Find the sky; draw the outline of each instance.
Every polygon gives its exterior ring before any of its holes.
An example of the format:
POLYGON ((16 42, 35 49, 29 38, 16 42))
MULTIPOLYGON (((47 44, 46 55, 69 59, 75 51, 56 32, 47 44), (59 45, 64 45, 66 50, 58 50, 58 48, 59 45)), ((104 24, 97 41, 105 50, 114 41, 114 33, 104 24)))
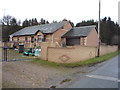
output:
POLYGON ((118 11, 118 19, 119 17, 118 22, 120 27, 120 0, 119 3, 118 8, 119 6, 118 11))
MULTIPOLYGON (((2 18, 4 14, 5 15, 9 15, 13 16, 18 19, 16 20, 20 20, 22 21, 26 19, 37 18, 37 19, 39 22, 42 17, 50 22, 52 22, 53 20, 57 21, 60 21, 64 19, 70 20, 75 24, 84 20, 87 20, 94 19, 95 21, 98 20, 98 12, 99 8, 98 3, 99 5, 99 0, 0 0, 1 5, 0 6, 0 18, 2 18)), ((118 3, 120 0, 101 0, 101 18, 108 17, 112 17, 110 18, 116 22, 118 22, 118 3)))

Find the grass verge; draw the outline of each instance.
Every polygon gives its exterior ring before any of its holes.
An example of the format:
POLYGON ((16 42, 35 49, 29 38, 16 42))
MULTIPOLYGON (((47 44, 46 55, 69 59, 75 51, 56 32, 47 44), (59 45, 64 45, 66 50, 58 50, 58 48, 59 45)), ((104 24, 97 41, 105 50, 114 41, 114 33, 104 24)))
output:
POLYGON ((60 66, 67 67, 76 67, 81 66, 90 65, 90 66, 95 64, 98 63, 108 60, 113 57, 118 56, 116 55, 120 54, 120 49, 119 51, 113 52, 102 56, 89 59, 84 61, 72 63, 60 63, 50 62, 45 60, 37 59, 39 58, 35 59, 34 59, 31 61, 30 62, 37 64, 41 66, 41 65, 44 66, 56 67, 60 66))

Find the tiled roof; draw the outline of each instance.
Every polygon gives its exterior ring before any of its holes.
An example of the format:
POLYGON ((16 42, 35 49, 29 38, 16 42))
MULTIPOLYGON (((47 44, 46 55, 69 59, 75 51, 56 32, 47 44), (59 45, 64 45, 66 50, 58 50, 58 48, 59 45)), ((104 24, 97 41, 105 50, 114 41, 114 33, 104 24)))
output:
POLYGON ((68 23, 64 21, 61 22, 55 23, 40 25, 32 26, 26 27, 12 34, 11 35, 11 36, 15 36, 26 35, 31 35, 35 34, 38 30, 45 34, 49 33, 53 33, 54 32, 58 29, 65 25, 66 24, 68 23))
POLYGON ((87 36, 91 30, 95 29, 96 26, 94 25, 90 26, 86 26, 78 27, 74 27, 69 31, 62 36, 64 38, 77 37, 83 36, 87 36))

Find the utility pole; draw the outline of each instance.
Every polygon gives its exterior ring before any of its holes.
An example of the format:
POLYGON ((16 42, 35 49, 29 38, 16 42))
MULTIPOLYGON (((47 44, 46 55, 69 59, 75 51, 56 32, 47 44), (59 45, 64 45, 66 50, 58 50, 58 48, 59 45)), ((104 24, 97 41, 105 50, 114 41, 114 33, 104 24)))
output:
POLYGON ((97 57, 101 56, 100 55, 100 43, 101 45, 100 40, 100 15, 101 5, 101 1, 99 0, 99 15, 98 28, 98 50, 97 57))
MULTIPOLYGON (((118 23, 120 27, 120 0, 118 3, 118 23)), ((120 49, 120 38, 118 34, 118 49, 120 49)))

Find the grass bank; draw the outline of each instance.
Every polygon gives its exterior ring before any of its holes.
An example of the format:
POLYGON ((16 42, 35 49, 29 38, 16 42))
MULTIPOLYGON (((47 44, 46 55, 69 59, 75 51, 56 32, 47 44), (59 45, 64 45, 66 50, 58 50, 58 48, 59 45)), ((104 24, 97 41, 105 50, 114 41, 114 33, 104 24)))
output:
POLYGON ((37 64, 41 66, 41 65, 45 66, 56 67, 60 66, 67 67, 75 67, 89 65, 94 65, 94 64, 102 62, 110 59, 118 55, 119 53, 120 55, 120 51, 116 51, 116 52, 111 53, 98 57, 97 57, 83 61, 79 62, 71 63, 65 64, 67 63, 58 63, 46 61, 47 60, 34 59, 31 61, 30 62, 37 64))

